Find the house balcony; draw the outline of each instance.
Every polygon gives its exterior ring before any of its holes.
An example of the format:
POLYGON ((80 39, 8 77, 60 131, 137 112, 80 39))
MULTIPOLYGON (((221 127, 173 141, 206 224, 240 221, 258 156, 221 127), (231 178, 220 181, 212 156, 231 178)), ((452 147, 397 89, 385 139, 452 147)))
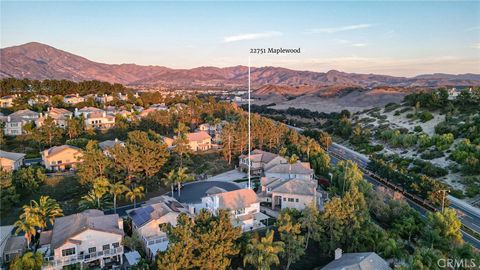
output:
POLYGON ((167 240, 169 239, 165 236, 154 236, 152 237, 142 237, 144 242, 148 246, 149 246, 169 241, 167 240))
POLYGON ((61 267, 78 263, 87 263, 95 260, 107 258, 119 255, 123 255, 123 248, 121 245, 120 247, 96 252, 84 254, 74 255, 62 257, 59 259, 52 256, 44 258, 44 265, 46 269, 55 268, 61 268, 61 267))

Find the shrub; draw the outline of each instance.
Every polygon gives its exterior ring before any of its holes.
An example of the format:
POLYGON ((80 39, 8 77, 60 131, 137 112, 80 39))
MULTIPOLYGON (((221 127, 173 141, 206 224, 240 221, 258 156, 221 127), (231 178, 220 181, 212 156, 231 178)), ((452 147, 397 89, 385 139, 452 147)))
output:
POLYGON ((431 113, 427 111, 423 111, 423 112, 419 114, 419 119, 423 122, 427 122, 433 119, 434 117, 431 113))
POLYGON ((421 126, 415 126, 414 129, 415 132, 422 132, 423 130, 421 126))

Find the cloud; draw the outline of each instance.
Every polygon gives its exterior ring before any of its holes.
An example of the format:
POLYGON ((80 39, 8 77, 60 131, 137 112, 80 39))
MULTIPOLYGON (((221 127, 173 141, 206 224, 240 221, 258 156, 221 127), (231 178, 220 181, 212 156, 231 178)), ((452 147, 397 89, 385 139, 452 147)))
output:
POLYGON ((477 43, 475 44, 472 45, 473 48, 480 49, 480 43, 477 43))
POLYGON ((248 40, 253 40, 258 39, 269 38, 278 36, 282 36, 283 34, 282 32, 274 31, 268 31, 270 32, 252 33, 242 34, 224 37, 224 42, 229 43, 227 42, 232 42, 248 40))
POLYGON ((311 29, 307 30, 307 33, 330 33, 328 34, 334 33, 348 31, 362 29, 369 28, 373 25, 369 24, 354 24, 356 25, 351 25, 338 27, 326 28, 319 28, 311 29))

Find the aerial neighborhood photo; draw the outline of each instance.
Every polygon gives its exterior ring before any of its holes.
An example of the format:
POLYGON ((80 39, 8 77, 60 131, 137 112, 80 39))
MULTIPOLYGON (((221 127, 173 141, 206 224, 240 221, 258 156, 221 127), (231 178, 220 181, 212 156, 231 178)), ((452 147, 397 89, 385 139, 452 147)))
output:
POLYGON ((459 270, 480 269, 480 1, 310 1, 12 1, 0 0, 0 269, 21 270, 101 269, 146 270, 459 270))

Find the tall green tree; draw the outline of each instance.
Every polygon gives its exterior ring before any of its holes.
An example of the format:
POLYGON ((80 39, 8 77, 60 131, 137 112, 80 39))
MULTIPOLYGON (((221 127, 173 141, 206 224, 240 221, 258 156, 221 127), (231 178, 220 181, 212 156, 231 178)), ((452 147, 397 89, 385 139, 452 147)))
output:
POLYGON ((229 214, 226 210, 221 210, 215 215, 206 210, 202 210, 194 219, 184 214, 179 215, 176 226, 168 225, 161 226, 166 233, 169 240, 169 247, 166 251, 162 252, 157 255, 157 265, 159 269, 228 269, 232 257, 238 254, 239 250, 236 242, 241 237, 241 232, 240 228, 234 228, 231 222, 229 214))
POLYGON ((290 267, 290 265, 298 260, 304 255, 305 251, 305 239, 303 235, 301 235, 301 223, 298 223, 292 220, 292 218, 288 212, 284 212, 282 211, 278 217, 276 224, 281 239, 284 244, 284 250, 280 255, 285 259, 286 263, 285 269, 288 270, 290 267))
POLYGON ((309 241, 311 238, 317 241, 320 239, 320 235, 325 231, 321 225, 320 218, 320 213, 317 207, 316 202, 312 202, 302 211, 302 215, 299 221, 300 221, 302 229, 306 231, 305 238, 305 251, 308 247, 309 241))
POLYGON ((167 149, 160 136, 153 132, 133 131, 128 133, 128 137, 125 142, 125 146, 118 144, 113 147, 110 151, 114 161, 117 171, 124 172, 126 179, 124 183, 128 185, 135 184, 140 184, 145 185, 147 180, 152 178, 160 172, 166 162, 169 155, 167 149))
POLYGON ((174 131, 176 134, 176 136, 174 144, 174 152, 179 156, 180 160, 180 167, 184 166, 183 165, 183 159, 188 156, 191 150, 189 144, 188 138, 187 137, 187 133, 189 129, 185 124, 180 122, 176 128, 175 127, 174 131))
POLYGON ((79 164, 77 174, 79 178, 79 182, 83 185, 93 185, 94 180, 100 177, 107 177, 108 169, 112 164, 110 160, 102 151, 99 147, 97 141, 90 140, 87 144, 82 159, 84 161, 79 164))
POLYGON ((312 165, 312 167, 317 175, 321 175, 326 176, 329 174, 330 170, 330 157, 325 151, 321 150, 310 157, 310 162, 312 165))
POLYGON ((61 128, 57 126, 57 125, 51 117, 47 117, 43 122, 43 123, 38 129, 37 127, 37 131, 32 134, 33 136, 34 141, 38 142, 40 144, 49 147, 53 146, 60 143, 62 141, 63 137, 64 130, 61 128))
POLYGON ((271 266, 280 264, 279 254, 284 251, 283 247, 284 243, 280 241, 274 241, 274 231, 269 230, 264 237, 259 239, 258 235, 257 235, 251 239, 246 248, 246 253, 243 258, 244 267, 249 264, 259 270, 270 270, 271 266))

